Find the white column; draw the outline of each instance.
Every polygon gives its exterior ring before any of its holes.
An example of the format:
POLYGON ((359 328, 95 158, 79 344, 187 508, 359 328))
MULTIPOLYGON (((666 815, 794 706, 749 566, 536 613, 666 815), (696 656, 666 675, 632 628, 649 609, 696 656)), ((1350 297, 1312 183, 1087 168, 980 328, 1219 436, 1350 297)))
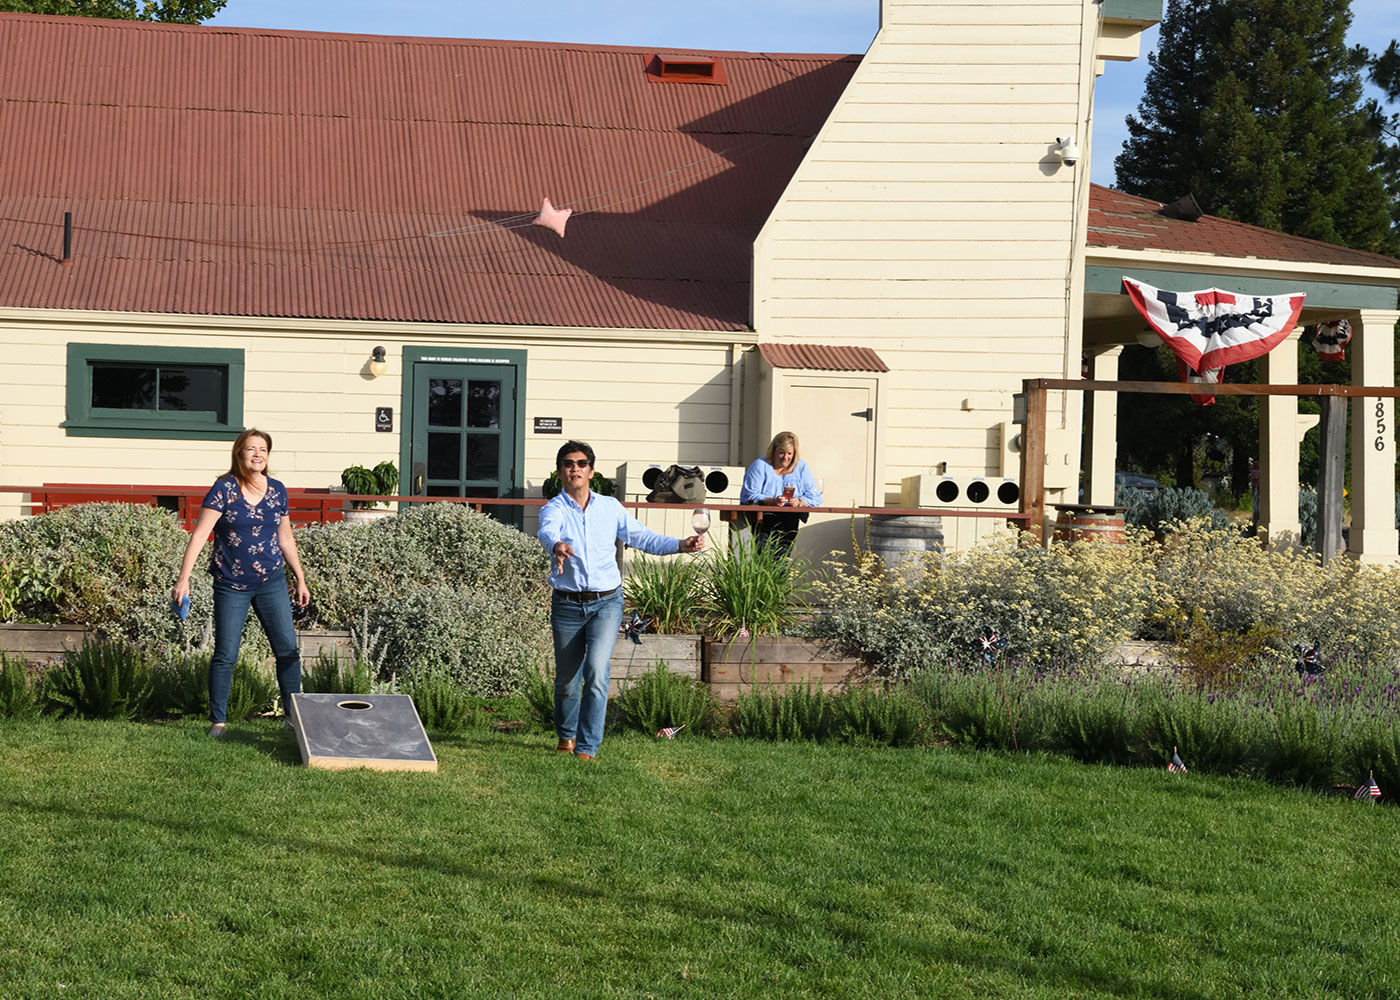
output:
MULTIPOLYGON (((1114 498, 1117 445, 1116 430, 1119 395, 1115 392, 1100 391, 1085 395, 1084 409, 1085 451, 1084 502, 1096 504, 1112 504, 1114 498)), ((1089 378, 1093 380, 1117 381, 1119 372, 1119 359, 1123 350, 1122 344, 1114 346, 1088 349, 1089 378)))
MULTIPOLYGON (((1399 539, 1395 524, 1395 399, 1353 398, 1351 407, 1352 459, 1352 512, 1348 552, 1363 562, 1396 562, 1399 539)), ((1352 321, 1354 335, 1348 348, 1352 356, 1353 385, 1394 386, 1394 326, 1400 318, 1400 310, 1363 310, 1352 321)))
MULTIPOLYGON (((1298 469, 1300 457, 1298 434, 1298 397, 1280 396, 1259 396, 1259 448, 1260 530, 1270 540, 1279 540, 1287 533, 1297 540, 1301 533, 1298 505, 1298 469)), ((1259 360, 1259 379, 1262 384, 1298 384, 1298 342, 1303 331, 1301 327, 1294 329, 1283 342, 1259 360)))

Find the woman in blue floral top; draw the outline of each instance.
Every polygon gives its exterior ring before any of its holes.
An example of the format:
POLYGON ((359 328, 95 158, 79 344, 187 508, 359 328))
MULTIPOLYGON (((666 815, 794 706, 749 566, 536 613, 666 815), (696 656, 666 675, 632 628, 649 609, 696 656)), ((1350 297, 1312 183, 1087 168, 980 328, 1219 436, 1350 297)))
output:
POLYGON ((294 573, 297 605, 305 607, 310 600, 291 527, 287 492, 283 484, 267 474, 272 441, 267 433, 251 428, 241 433, 233 445, 230 471, 209 489, 189 543, 172 597, 177 604, 187 597, 194 564, 212 532, 213 540, 209 571, 213 577, 214 650, 209 669, 211 738, 223 736, 233 672, 239 653, 242 633, 250 608, 256 613, 270 641, 276 659, 278 683, 285 711, 290 695, 300 691, 301 667, 284 566, 294 573))

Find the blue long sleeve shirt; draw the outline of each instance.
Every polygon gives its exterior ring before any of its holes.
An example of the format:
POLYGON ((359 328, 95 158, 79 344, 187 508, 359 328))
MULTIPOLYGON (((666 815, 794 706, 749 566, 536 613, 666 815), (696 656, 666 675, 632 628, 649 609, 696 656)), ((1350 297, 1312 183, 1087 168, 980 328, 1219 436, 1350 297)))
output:
POLYGON ((794 486, 794 496, 802 499, 807 506, 821 506, 822 494, 818 489, 810 469, 804 461, 799 459, 791 472, 780 476, 766 457, 760 457, 751 464, 745 474, 741 488, 740 503, 758 503, 780 495, 786 486, 794 486))
POLYGON ((591 493, 586 509, 582 508, 566 493, 561 492, 541 508, 537 538, 551 558, 550 586, 567 591, 608 591, 621 585, 621 576, 617 563, 615 542, 619 539, 633 547, 652 555, 670 555, 680 551, 680 540, 653 532, 630 515, 617 499, 591 493), (554 571, 553 548, 561 540, 573 549, 574 555, 566 560, 562 573, 554 571))

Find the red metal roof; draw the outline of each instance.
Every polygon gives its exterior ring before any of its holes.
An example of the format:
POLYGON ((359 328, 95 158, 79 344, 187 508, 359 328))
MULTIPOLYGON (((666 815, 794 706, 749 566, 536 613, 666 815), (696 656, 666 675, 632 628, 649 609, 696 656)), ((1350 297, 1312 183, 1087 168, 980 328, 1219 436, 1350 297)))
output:
POLYGON ((1391 268, 1400 267, 1400 260, 1374 253, 1346 248, 1204 214, 1194 222, 1168 218, 1160 213, 1163 203, 1091 184, 1087 242, 1089 247, 1193 252, 1233 258, 1257 258, 1280 261, 1391 268))
POLYGON ((774 368, 843 371, 887 372, 889 368, 874 350, 863 347, 776 343, 760 343, 757 348, 763 358, 774 368))
POLYGON ((364 36, 0 14, 0 152, 0 305, 207 314, 708 330, 747 329, 752 241, 853 72, 858 57, 703 52, 724 58, 725 86, 678 86, 648 80, 645 66, 656 50, 540 43, 364 36), (564 239, 529 224, 544 197, 575 211, 564 239), (74 217, 73 265, 60 266, 63 212, 74 217))

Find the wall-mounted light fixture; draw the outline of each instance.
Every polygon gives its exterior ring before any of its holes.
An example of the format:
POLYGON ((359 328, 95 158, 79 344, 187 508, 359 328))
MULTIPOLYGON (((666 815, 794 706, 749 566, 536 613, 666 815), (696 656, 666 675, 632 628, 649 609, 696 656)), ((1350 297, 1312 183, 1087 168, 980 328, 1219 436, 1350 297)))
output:
POLYGON ((377 346, 373 348, 371 360, 368 365, 368 371, 371 377, 378 377, 383 375, 387 372, 386 349, 382 346, 377 346))
POLYGON ((1066 165, 1073 166, 1080 160, 1081 153, 1073 136, 1056 138, 1056 148, 1066 165))

